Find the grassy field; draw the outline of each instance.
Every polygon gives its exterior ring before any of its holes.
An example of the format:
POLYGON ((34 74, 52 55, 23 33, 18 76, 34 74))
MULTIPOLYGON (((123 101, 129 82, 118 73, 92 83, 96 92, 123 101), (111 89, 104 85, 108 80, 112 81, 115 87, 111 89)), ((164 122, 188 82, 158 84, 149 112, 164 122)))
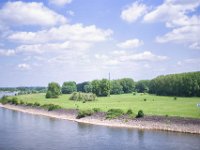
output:
POLYGON ((107 111, 109 109, 114 108, 118 108, 127 111, 128 109, 132 109, 135 114, 141 109, 143 110, 145 114, 154 115, 160 115, 177 116, 195 118, 200 118, 200 108, 197 107, 197 103, 200 103, 200 98, 194 97, 190 98, 184 97, 179 97, 175 100, 174 101, 174 97, 160 96, 139 94, 135 95, 131 94, 113 95, 109 97, 98 97, 96 101, 83 103, 84 102, 77 101, 73 101, 69 100, 69 95, 62 95, 57 99, 47 99, 45 98, 45 94, 31 94, 27 95, 23 95, 17 96, 19 100, 23 100, 25 102, 30 102, 32 103, 37 102, 41 104, 50 104, 48 103, 59 105, 64 108, 72 108, 76 109, 76 108, 84 110, 86 109, 99 108, 103 111, 107 111))

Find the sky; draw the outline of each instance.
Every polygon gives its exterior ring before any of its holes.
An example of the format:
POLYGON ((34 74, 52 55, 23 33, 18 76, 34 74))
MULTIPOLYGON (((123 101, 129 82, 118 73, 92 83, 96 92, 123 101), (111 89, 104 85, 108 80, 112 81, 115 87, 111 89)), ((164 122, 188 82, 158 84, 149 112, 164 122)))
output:
POLYGON ((109 71, 111 75, 111 79, 117 79, 125 77, 133 78, 136 81, 143 79, 151 79, 159 75, 196 71, 200 71, 200 0, 115 0, 26 0, 22 1, 8 0, 10 1, 0 0, 0 87, 31 86, 47 86, 48 83, 53 81, 61 84, 65 81, 76 81, 77 83, 97 79, 108 78, 109 71))

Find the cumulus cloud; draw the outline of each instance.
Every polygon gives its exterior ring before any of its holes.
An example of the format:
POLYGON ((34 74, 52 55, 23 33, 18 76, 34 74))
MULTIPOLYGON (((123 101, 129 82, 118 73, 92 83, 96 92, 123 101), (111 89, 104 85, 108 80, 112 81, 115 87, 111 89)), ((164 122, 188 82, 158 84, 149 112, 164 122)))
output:
POLYGON ((0 49, 0 56, 11 56, 15 55, 15 50, 11 49, 3 50, 5 49, 0 49))
POLYGON ((48 26, 52 26, 56 25, 65 24, 67 21, 67 19, 63 16, 55 12, 43 5, 43 3, 32 2, 28 2, 17 1, 13 2, 7 2, 0 10, 0 22, 3 22, 9 25, 9 26, 13 26, 18 25, 16 26, 23 25, 29 25, 48 26))
POLYGON ((154 62, 167 60, 169 58, 166 56, 162 56, 154 54, 150 51, 146 51, 139 53, 135 53, 127 51, 113 51, 112 53, 108 55, 104 54, 97 54, 96 53, 95 58, 106 65, 113 65, 126 64, 132 62, 132 63, 135 62, 135 63, 140 62, 154 62))
POLYGON ((117 46, 124 49, 135 48, 140 46, 143 45, 143 41, 138 39, 130 39, 128 40, 127 40, 121 43, 118 43, 117 46))
POLYGON ((58 6, 62 6, 68 4, 72 2, 72 0, 49 0, 49 3, 54 4, 58 6))
POLYGON ((16 41, 20 43, 25 43, 29 44, 36 43, 57 42, 61 42, 69 40, 77 41, 94 42, 99 42, 107 40, 112 34, 113 33, 111 29, 104 30, 96 27, 95 25, 85 26, 81 24, 75 24, 71 25, 67 24, 66 25, 62 25, 58 27, 54 27, 48 30, 43 30, 36 32, 16 32, 7 37, 10 40, 16 41))
POLYGON ((67 42, 59 43, 53 43, 39 44, 35 44, 21 45, 19 46, 15 49, 16 53, 25 53, 29 54, 32 53, 36 53, 41 54, 46 52, 49 53, 62 53, 71 51, 75 51, 77 53, 83 52, 92 46, 91 45, 91 44, 84 42, 75 42, 65 41, 67 42))
POLYGON ((18 69, 23 70, 29 70, 30 69, 30 65, 25 63, 21 63, 23 64, 18 64, 17 67, 18 69))
POLYGON ((144 21, 147 22, 164 22, 166 26, 166 27, 171 29, 172 30, 164 35, 156 37, 156 41, 160 43, 172 42, 179 43, 186 43, 191 48, 198 49, 198 45, 200 44, 200 16, 192 14, 200 5, 200 0, 185 1, 177 0, 166 0, 165 2, 144 16, 144 21), (189 15, 190 12, 192 15, 189 15))
POLYGON ((130 23, 134 22, 140 18, 141 16, 145 14, 147 10, 147 6, 144 4, 140 3, 137 1, 133 3, 123 10, 122 9, 121 15, 121 19, 122 19, 130 23))

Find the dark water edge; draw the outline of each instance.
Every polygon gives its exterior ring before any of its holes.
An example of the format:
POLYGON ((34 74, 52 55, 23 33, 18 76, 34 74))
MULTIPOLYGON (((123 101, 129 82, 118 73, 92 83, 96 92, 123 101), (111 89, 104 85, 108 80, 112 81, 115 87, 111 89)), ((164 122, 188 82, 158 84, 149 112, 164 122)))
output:
POLYGON ((170 132, 160 131, 143 130, 133 129, 127 129, 110 127, 98 126, 80 123, 64 120, 57 119, 41 116, 33 115, 15 111, 9 110, 4 108, 0 108, 0 150, 134 150, 192 150, 200 150, 200 135, 170 132))

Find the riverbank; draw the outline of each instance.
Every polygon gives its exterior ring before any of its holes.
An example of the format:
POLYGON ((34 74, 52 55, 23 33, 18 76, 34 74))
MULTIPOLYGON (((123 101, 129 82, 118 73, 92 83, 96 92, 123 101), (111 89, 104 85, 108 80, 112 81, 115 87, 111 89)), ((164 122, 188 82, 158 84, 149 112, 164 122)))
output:
POLYGON ((81 123, 86 123, 90 124, 107 126, 114 127, 133 128, 142 129, 157 130, 170 131, 187 133, 191 133, 200 134, 200 119, 194 119, 175 117, 171 117, 151 116, 145 116, 144 118, 130 119, 123 117, 116 119, 109 120, 105 119, 105 113, 96 113, 91 116, 88 116, 80 119, 76 119, 77 113, 77 111, 72 109, 68 109, 68 110, 64 109, 52 111, 48 111, 40 108, 26 107, 28 106, 12 105, 8 104, 4 105, 0 104, 0 107, 8 109, 22 112, 37 115, 41 115, 49 117, 51 117, 59 119, 64 119, 73 121, 81 123))

